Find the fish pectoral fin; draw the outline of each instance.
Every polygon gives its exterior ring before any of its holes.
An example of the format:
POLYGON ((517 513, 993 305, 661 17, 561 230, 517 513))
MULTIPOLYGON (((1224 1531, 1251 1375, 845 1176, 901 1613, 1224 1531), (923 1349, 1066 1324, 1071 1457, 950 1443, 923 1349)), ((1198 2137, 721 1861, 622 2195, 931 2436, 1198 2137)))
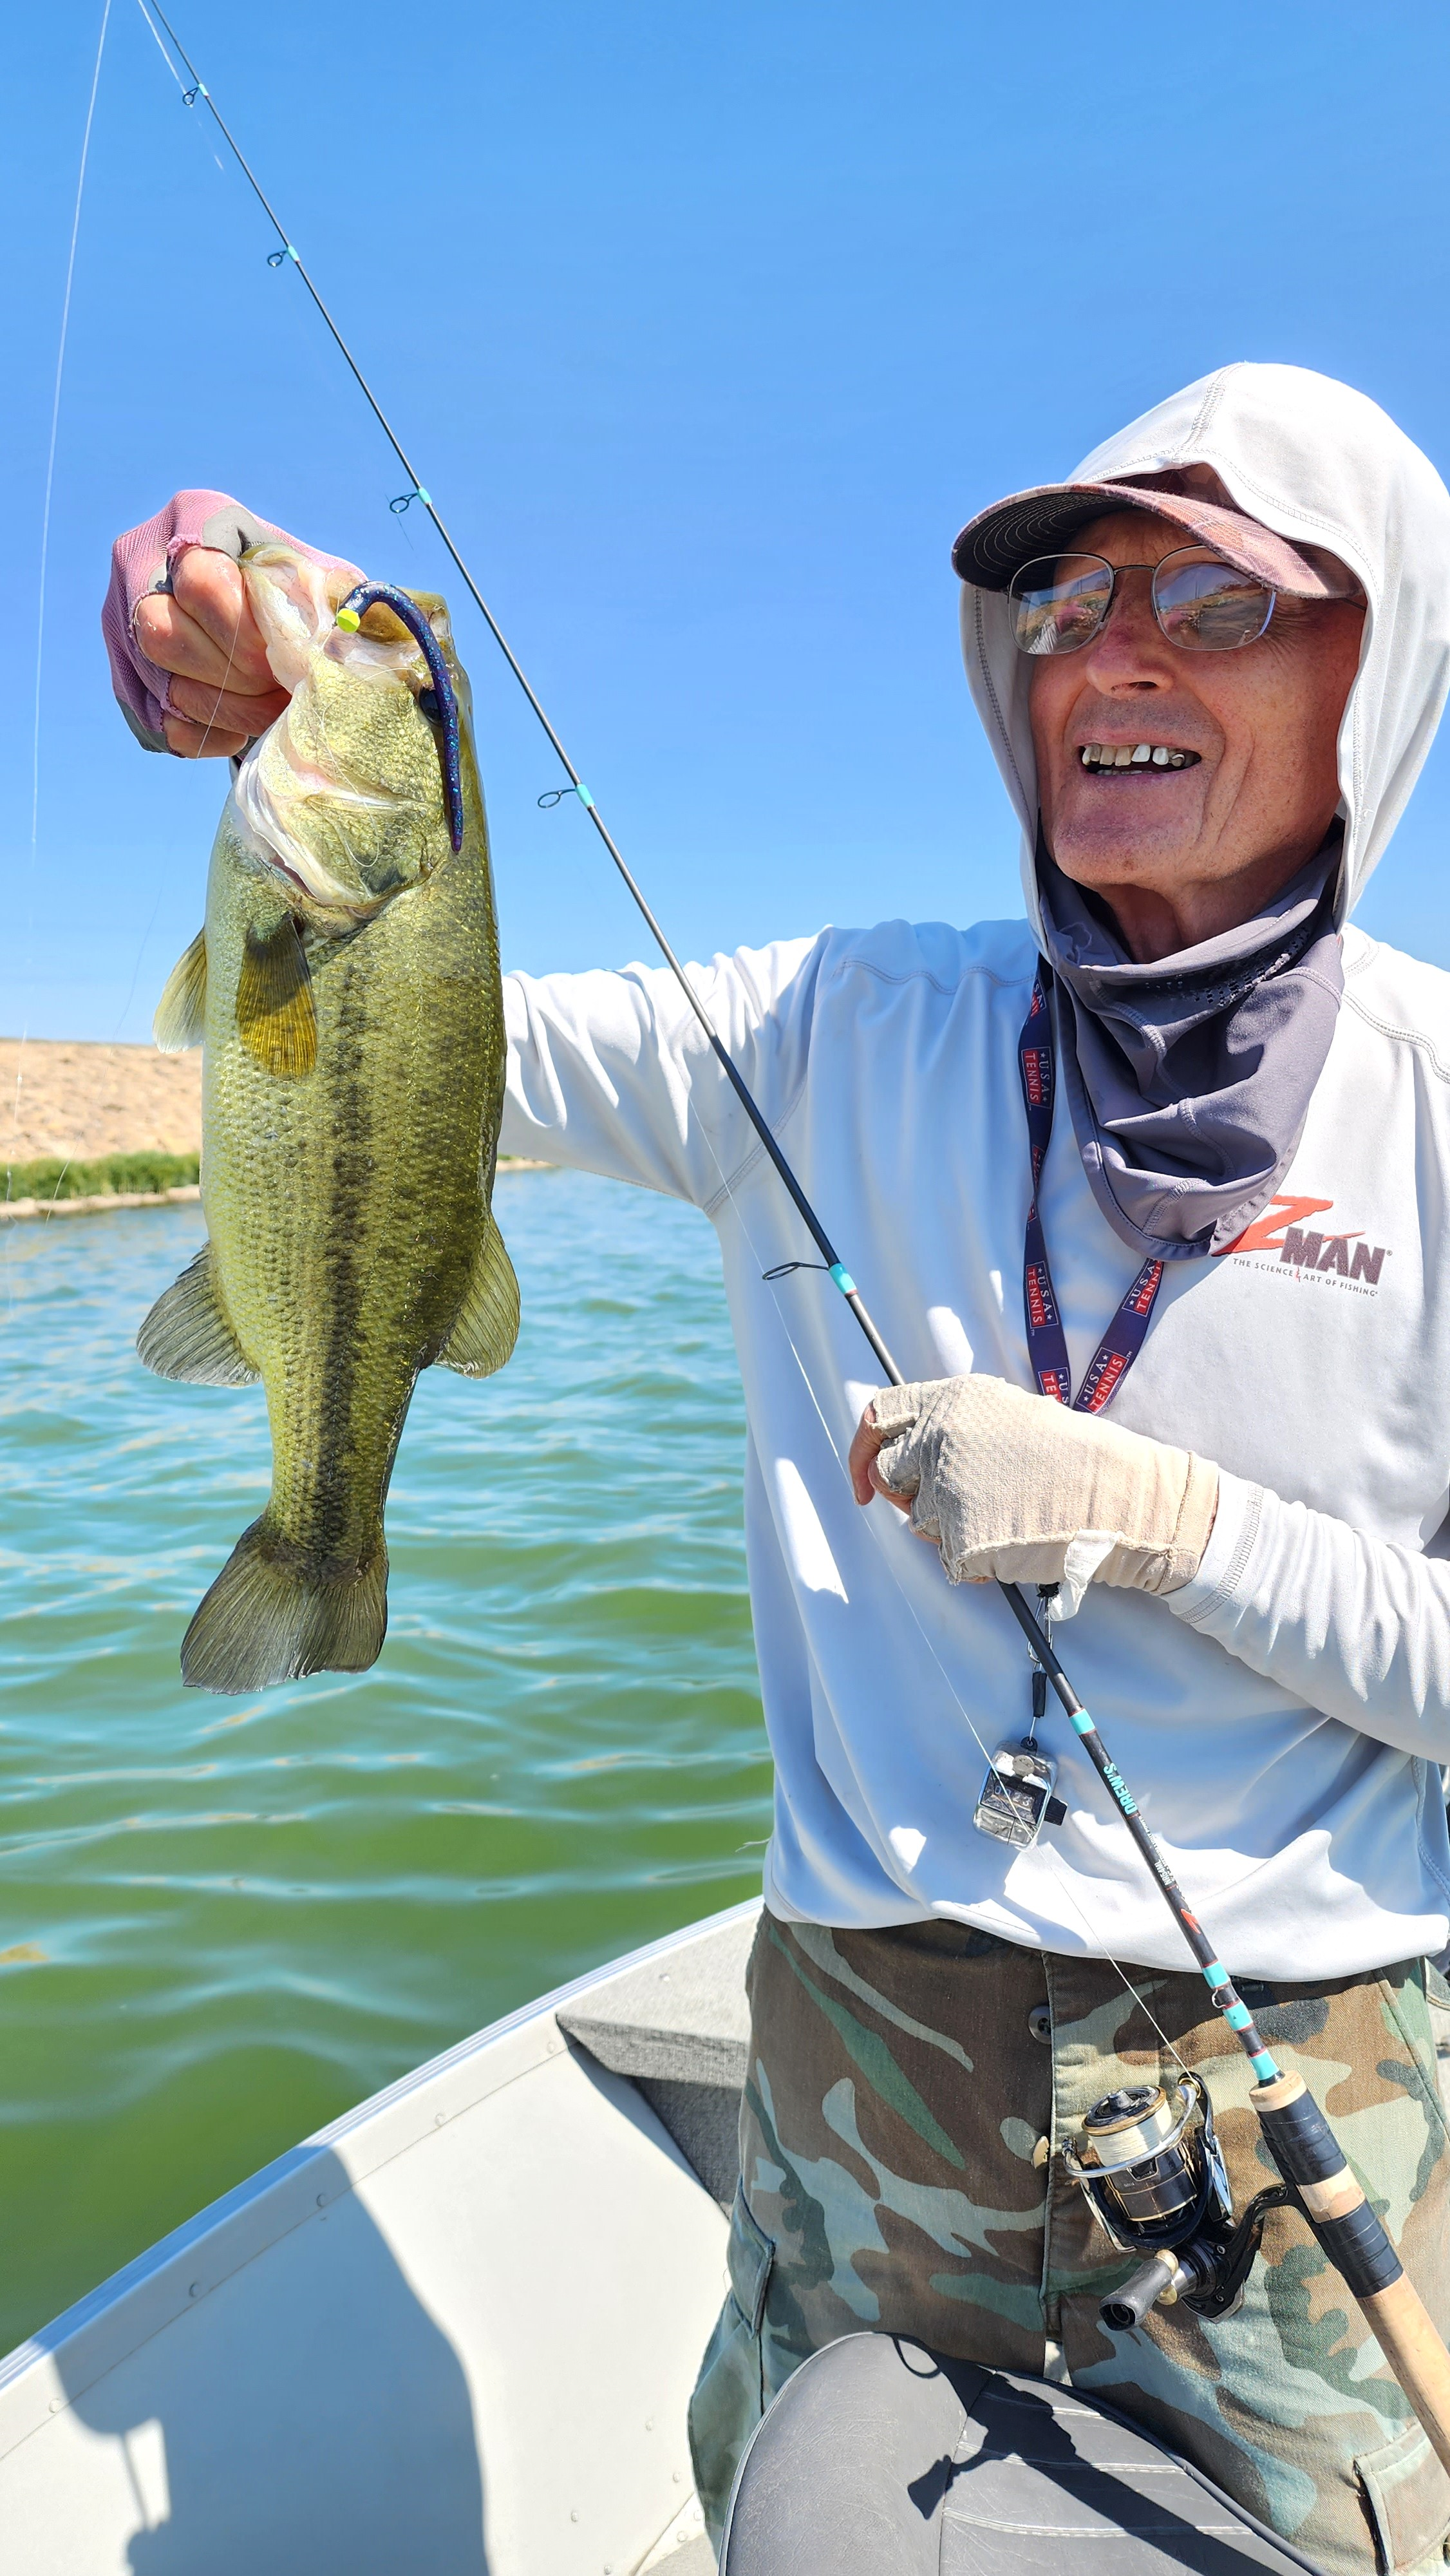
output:
POLYGON ((306 954, 295 920, 289 915, 265 936, 247 931, 236 1001, 237 1026, 245 1048, 265 1070, 280 1078, 297 1078, 313 1071, 317 1052, 317 1018, 306 954))
POLYGON ((255 1382, 260 1374, 244 1354, 219 1299, 214 1276, 212 1246, 208 1243, 153 1306, 138 1331, 136 1347, 139 1357, 151 1372, 168 1379, 211 1385, 241 1385, 255 1382))
POLYGON ((492 1212, 486 1214, 484 1235, 465 1296, 447 1342, 438 1355, 438 1363, 470 1377, 486 1377, 503 1367, 513 1351, 519 1327, 520 1301, 517 1279, 492 1212))
POLYGON ((204 930, 199 932, 172 970, 163 989, 153 1019, 153 1037, 158 1048, 166 1052, 182 1052, 198 1044, 203 1037, 207 984, 207 955, 204 930))

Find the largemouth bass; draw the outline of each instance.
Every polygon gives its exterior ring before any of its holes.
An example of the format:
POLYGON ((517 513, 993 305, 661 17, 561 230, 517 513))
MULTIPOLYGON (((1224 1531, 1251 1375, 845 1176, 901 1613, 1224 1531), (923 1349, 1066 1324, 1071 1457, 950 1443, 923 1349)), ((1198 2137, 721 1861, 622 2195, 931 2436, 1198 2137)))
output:
POLYGON ((518 1333, 518 1286, 489 1206, 504 1085, 505 1042, 496 925, 484 810, 469 726, 467 689, 439 599, 391 594, 434 643, 431 666, 408 628, 383 605, 337 622, 337 581, 274 545, 243 559, 243 577, 279 681, 295 689, 289 709, 245 759, 213 845, 204 929, 170 976, 155 1018, 157 1042, 168 1049, 204 1041, 202 1192, 208 1242, 151 1311, 137 1336, 140 1356, 158 1375, 210 1385, 265 1384, 273 1452, 272 1494, 195 1611, 181 1648, 184 1681, 217 1692, 247 1692, 319 1669, 363 1670, 378 1657, 387 1624, 386 1490, 416 1378, 432 1362, 478 1377, 502 1367, 518 1333))

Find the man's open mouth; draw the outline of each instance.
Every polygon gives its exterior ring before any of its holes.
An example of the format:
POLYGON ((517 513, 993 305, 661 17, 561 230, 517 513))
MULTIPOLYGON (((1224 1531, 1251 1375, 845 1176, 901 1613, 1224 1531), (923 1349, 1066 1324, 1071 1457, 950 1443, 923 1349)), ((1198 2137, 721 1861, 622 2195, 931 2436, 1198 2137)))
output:
POLYGON ((1200 755, 1193 751, 1171 746, 1143 742, 1136 745, 1085 744, 1080 750, 1080 761, 1083 768, 1104 772, 1180 770, 1199 763, 1200 755))

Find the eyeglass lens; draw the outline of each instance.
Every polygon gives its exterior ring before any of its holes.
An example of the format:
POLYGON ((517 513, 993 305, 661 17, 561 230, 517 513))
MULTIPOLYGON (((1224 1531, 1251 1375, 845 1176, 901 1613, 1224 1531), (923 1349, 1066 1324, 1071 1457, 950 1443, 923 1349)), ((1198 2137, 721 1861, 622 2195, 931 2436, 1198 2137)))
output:
POLYGON ((1067 554, 1035 559, 1014 574, 1009 590, 1015 643, 1027 655, 1063 654, 1081 649, 1101 631, 1113 599, 1116 580, 1120 572, 1152 570, 1151 601, 1159 628, 1173 645, 1192 651, 1235 651, 1255 641, 1267 629, 1275 604, 1275 591, 1199 547, 1171 552, 1155 566, 1113 566, 1098 556, 1067 554))

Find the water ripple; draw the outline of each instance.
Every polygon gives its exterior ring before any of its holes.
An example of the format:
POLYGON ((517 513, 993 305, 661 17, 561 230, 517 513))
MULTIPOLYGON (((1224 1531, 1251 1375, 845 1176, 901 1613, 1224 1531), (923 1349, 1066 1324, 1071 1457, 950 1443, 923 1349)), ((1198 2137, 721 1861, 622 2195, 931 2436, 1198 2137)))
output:
POLYGON ((711 1242, 694 1211, 579 1175, 530 1175, 501 1182, 498 1209, 523 1287, 525 1326, 510 1370, 482 1387, 433 1371, 416 1395, 390 1499, 391 1628, 381 1664, 368 1676, 324 1675, 237 1703, 183 1690, 175 1661, 185 1619, 267 1489, 266 1421, 259 1390, 191 1390, 149 1378, 131 1348, 139 1316, 197 1248, 196 1211, 140 1211, 0 1237, 0 1683, 0 2176, 10 2249, 0 2277, 0 2349, 295 2138, 452 2040, 569 1974, 757 1889, 770 1801, 739 1530, 743 1413, 711 1242))

